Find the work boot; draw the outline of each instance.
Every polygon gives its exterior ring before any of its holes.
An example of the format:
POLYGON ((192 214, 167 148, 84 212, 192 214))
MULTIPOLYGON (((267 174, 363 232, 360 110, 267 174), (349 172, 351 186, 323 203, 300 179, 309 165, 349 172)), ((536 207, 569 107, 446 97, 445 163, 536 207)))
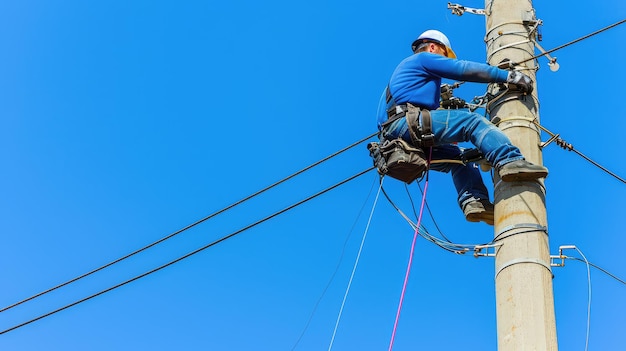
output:
POLYGON ((494 206, 489 200, 483 199, 478 200, 474 200, 467 203, 463 206, 463 211, 465 215, 467 221, 472 222, 478 222, 482 221, 490 225, 494 225, 494 206))
POLYGON ((547 168, 542 166, 533 164, 525 160, 515 160, 517 161, 510 162, 499 168, 499 174, 501 179, 506 182, 521 181, 530 181, 535 180, 539 178, 543 178, 547 177, 548 172, 547 168))

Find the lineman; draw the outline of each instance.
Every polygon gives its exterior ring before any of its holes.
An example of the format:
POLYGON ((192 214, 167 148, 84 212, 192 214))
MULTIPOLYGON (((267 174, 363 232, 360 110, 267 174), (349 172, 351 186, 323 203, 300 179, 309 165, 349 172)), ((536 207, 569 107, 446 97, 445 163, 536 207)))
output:
MULTIPOLYGON (((533 88, 531 78, 519 72, 505 70, 485 64, 457 59, 448 39, 444 34, 436 30, 427 30, 413 42, 412 47, 414 54, 404 59, 395 69, 379 105, 377 116, 381 139, 393 140, 399 137, 417 147, 432 146, 432 159, 449 159, 458 157, 463 149, 452 143, 461 142, 470 142, 479 149, 487 160, 498 172, 503 181, 528 181, 546 177, 548 172, 547 168, 527 162, 519 149, 511 143, 510 139, 489 121, 479 114, 459 109, 438 110, 442 78, 463 81, 490 83, 507 83, 516 85, 522 92, 530 93, 533 88), (428 120, 430 114, 431 124, 428 120)), ((468 221, 473 222, 483 221, 493 226, 494 219, 494 207, 490 200, 478 168, 475 164, 464 165, 447 163, 432 164, 431 169, 451 173, 458 196, 458 203, 468 221)))

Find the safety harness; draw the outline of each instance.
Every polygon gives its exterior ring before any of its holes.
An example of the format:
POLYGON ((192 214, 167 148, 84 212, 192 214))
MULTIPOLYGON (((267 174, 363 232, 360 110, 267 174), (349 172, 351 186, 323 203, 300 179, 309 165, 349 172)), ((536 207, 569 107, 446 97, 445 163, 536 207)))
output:
POLYGON ((400 138, 389 140, 383 137, 383 132, 379 135, 380 142, 373 142, 368 144, 368 148, 380 175, 387 175, 406 183, 410 183, 421 177, 428 167, 423 148, 434 146, 434 135, 432 131, 432 122, 429 110, 421 108, 410 103, 402 104, 396 104, 390 92, 389 85, 386 89, 387 116, 388 120, 381 125, 383 129, 393 122, 400 118, 406 118, 412 145, 400 138))

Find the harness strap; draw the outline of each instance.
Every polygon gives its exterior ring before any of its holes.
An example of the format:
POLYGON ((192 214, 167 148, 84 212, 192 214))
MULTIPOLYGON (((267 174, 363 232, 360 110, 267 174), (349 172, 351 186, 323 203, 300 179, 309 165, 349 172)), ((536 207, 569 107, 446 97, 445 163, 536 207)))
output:
POLYGON ((407 104, 408 110, 406 114, 406 118, 408 126, 409 134, 413 143, 422 147, 429 147, 434 146, 434 135, 432 131, 432 121, 430 111, 426 109, 421 109, 413 104, 407 104))
POLYGON ((420 108, 410 103, 404 104, 396 104, 390 90, 389 83, 386 88, 386 102, 388 107, 387 111, 387 120, 381 125, 383 128, 400 118, 406 117, 407 123, 409 127, 409 132, 412 142, 416 145, 422 147, 430 147, 434 145, 434 135, 432 131, 432 118, 429 110, 427 109, 420 108))
POLYGON ((422 109, 420 125, 421 125, 422 141, 422 147, 429 147, 434 146, 435 142, 434 141, 434 134, 432 128, 432 121, 431 114, 430 110, 426 109, 422 109))
POLYGON ((405 116, 406 114, 407 108, 405 104, 401 105, 396 104, 393 97, 390 92, 390 88, 388 83, 385 91, 386 95, 386 99, 387 109, 386 111, 387 115, 387 120, 380 126, 384 127, 388 125, 396 120, 405 116))

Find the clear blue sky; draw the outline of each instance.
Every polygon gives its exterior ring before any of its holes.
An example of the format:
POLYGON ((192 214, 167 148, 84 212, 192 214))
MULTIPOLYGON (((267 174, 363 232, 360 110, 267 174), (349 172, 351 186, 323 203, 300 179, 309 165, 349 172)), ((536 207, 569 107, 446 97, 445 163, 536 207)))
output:
MULTIPOLYGON (((447 33, 459 58, 485 62, 485 18, 469 14, 459 17, 451 14, 445 1, 164 1, 54 1, 23 0, 0 3, 0 94, 2 181, 0 185, 0 278, 0 305, 6 306, 82 274, 148 244, 233 203, 375 132, 374 115, 380 93, 396 64, 410 53, 410 43, 423 30, 435 28, 447 33)), ((377 175, 372 172, 222 243, 152 275, 1 336, 0 350, 291 350, 305 331, 295 350, 327 350, 340 306, 374 197, 377 175), (308 320, 339 262, 339 269, 305 330, 308 320)), ((561 69, 551 73, 545 58, 539 59, 538 90, 542 123, 608 169, 626 178, 621 141, 626 127, 623 99, 626 26, 621 26, 556 52, 561 69)), ((423 239, 419 242, 394 350, 496 350, 494 259, 450 254, 423 239)), ((127 280, 254 222, 371 166, 364 144, 271 191, 105 271, 0 314, 0 326, 3 330, 127 280)), ((556 254, 560 245, 575 244, 591 261, 623 279, 626 275, 624 216, 626 186, 574 154, 552 145, 544 149, 544 163, 549 169, 547 203, 551 253, 556 254)), ((382 197, 375 212, 332 350, 383 350, 389 342, 413 231, 382 197)), ((625 18, 626 6, 622 0, 596 2, 536 1, 537 17, 544 21, 542 47, 550 49, 625 18)), ((553 269, 558 338, 561 350, 584 350, 587 313, 587 281, 585 264, 569 260, 564 268, 553 269)), ((626 344, 626 287, 593 268, 590 350, 618 350, 626 344)), ((442 231, 456 243, 483 243, 492 239, 492 227, 466 222, 456 204, 452 183, 448 174, 432 173, 427 200, 442 231)), ((403 185, 387 179, 386 190, 410 213, 403 185)), ((467 100, 484 93, 485 85, 465 83, 456 93, 467 100)), ((467 0, 463 6, 484 7, 483 1, 467 0)), ((417 201, 420 193, 413 183, 409 189, 417 201)), ((430 218, 423 224, 436 233, 430 218)))

